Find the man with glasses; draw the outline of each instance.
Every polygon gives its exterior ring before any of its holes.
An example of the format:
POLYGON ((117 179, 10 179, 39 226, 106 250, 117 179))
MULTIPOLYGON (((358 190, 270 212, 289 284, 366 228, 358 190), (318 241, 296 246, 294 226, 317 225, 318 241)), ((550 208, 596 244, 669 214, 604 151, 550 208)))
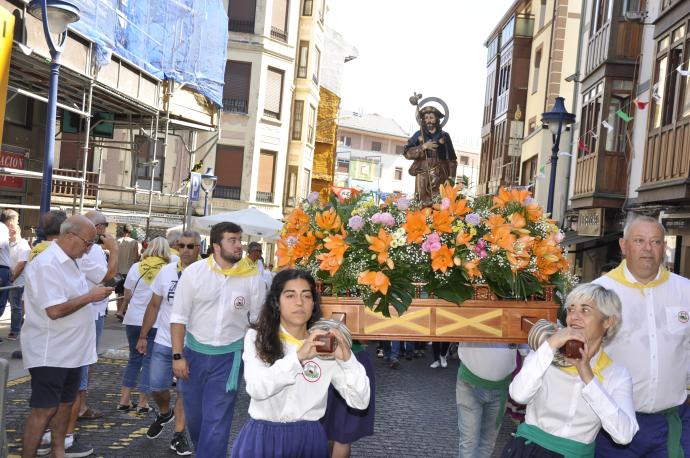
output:
POLYGON ((623 446, 614 443, 608 434, 601 432, 597 438, 596 455, 600 457, 662 457, 690 457, 690 407, 686 401, 687 371, 690 365, 690 280, 669 272, 662 265, 666 246, 664 227, 653 217, 631 214, 626 225, 620 247, 625 258, 620 265, 595 281, 618 294, 623 305, 621 327, 613 339, 604 343, 604 349, 613 360, 625 365, 633 378, 633 396, 639 430, 629 445, 623 446))
POLYGON ((69 218, 61 225, 59 238, 27 265, 26 272, 25 300, 26 316, 22 331, 21 346, 24 365, 31 374, 31 397, 29 402, 31 410, 24 427, 23 457, 35 457, 43 432, 52 420, 52 451, 55 456, 65 456, 65 435, 71 408, 78 390, 82 367, 96 362, 95 328, 90 303, 101 301, 109 296, 113 289, 97 285, 90 288, 84 275, 79 269, 76 261, 91 249, 96 237, 96 230, 92 222, 83 216, 77 215, 69 218))
POLYGON ((158 330, 154 342, 151 357, 149 384, 155 401, 160 412, 147 431, 146 438, 153 439, 158 437, 166 424, 175 420, 173 439, 170 444, 170 449, 183 456, 192 454, 185 432, 185 417, 181 391, 178 389, 174 410, 171 406, 171 397, 170 390, 173 377, 172 367, 173 357, 170 333, 170 315, 178 281, 185 269, 197 260, 200 252, 201 237, 197 231, 185 231, 179 237, 175 246, 179 256, 179 261, 163 267, 151 286, 153 293, 145 313, 137 346, 137 350, 145 354, 147 346, 147 336, 154 323, 158 330))

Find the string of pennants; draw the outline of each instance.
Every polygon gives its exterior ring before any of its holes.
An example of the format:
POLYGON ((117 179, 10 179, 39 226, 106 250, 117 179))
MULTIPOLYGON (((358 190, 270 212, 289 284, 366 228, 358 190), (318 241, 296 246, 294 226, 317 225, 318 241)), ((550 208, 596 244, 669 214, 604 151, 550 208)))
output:
MULTIPOLYGON (((616 116, 627 124, 635 118, 629 114, 628 109, 634 104, 636 109, 641 110, 645 110, 652 100, 644 101, 635 98, 615 112, 616 116)), ((587 154, 590 152, 585 142, 588 136, 598 139, 595 128, 591 128, 577 139, 577 150, 587 154)), ((659 82, 653 84, 651 98, 658 103, 663 99, 659 93, 659 82)), ((541 166, 533 179, 537 180, 545 179, 545 167, 551 163, 550 157, 546 163, 541 166)), ((683 69, 685 62, 681 62, 675 70, 681 77, 690 77, 690 65, 687 70, 683 69)), ((606 129, 609 134, 614 130, 614 126, 610 124, 607 120, 602 120, 601 125, 606 129)), ((557 154, 560 156, 572 156, 571 153, 562 151, 557 154)), ((672 73, 666 74, 666 79, 669 79, 672 73)))

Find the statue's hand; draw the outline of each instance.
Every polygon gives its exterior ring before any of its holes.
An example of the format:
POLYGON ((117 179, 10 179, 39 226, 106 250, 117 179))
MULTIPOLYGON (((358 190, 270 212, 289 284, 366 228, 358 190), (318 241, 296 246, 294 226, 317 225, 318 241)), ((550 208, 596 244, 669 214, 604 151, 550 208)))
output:
POLYGON ((426 150, 431 149, 429 150, 435 151, 438 147, 438 143, 430 140, 422 144, 422 148, 426 150))

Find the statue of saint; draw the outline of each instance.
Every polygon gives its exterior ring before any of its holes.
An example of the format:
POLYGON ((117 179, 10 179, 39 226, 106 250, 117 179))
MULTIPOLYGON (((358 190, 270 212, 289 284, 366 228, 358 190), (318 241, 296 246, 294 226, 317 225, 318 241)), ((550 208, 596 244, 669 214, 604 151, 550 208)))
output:
POLYGON ((457 168, 457 158, 449 134, 441 129, 441 120, 445 115, 433 106, 427 106, 419 110, 420 129, 411 137, 404 149, 404 157, 413 161, 409 170, 409 174, 416 177, 415 192, 417 200, 421 202, 424 207, 432 207, 432 197, 438 193, 440 185, 444 184, 449 178, 455 180, 457 168))

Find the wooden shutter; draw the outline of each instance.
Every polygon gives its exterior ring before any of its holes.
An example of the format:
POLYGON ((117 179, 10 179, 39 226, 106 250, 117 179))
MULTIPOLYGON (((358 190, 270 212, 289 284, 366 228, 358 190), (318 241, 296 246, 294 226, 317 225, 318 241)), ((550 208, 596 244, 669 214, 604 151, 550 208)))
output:
POLYGON ((265 101, 264 106, 265 110, 277 115, 276 117, 280 120, 282 84, 283 74, 281 71, 272 68, 268 68, 267 75, 265 101))
POLYGON ((254 22, 255 16, 256 4, 256 0, 229 0, 229 8, 228 15, 231 21, 241 21, 254 22))
POLYGON ((272 26, 284 32, 286 31, 287 17, 287 4, 288 0, 273 0, 272 22, 272 26))
POLYGON ((273 191, 274 178, 275 162, 276 153, 262 150, 260 153, 259 164, 259 171, 257 187, 257 191, 260 192, 272 193, 273 191))
POLYGON ((244 148, 240 146, 217 145, 216 150, 216 156, 214 172, 218 178, 217 185, 221 186, 236 187, 241 187, 243 164, 243 156, 244 148))
POLYGON ((228 61, 226 66, 224 92, 223 98, 241 100, 248 100, 250 87, 251 73, 251 63, 247 62, 233 61, 228 61))

